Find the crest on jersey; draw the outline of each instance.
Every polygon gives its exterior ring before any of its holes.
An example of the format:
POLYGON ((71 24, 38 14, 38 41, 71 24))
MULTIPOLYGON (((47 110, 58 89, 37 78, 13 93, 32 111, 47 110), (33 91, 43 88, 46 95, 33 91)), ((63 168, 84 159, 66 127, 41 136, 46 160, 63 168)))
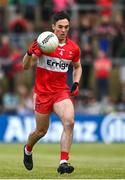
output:
POLYGON ((69 51, 69 56, 70 58, 73 57, 73 52, 71 51, 69 51))
POLYGON ((59 48, 59 53, 62 57, 64 54, 65 49, 61 48, 59 48))

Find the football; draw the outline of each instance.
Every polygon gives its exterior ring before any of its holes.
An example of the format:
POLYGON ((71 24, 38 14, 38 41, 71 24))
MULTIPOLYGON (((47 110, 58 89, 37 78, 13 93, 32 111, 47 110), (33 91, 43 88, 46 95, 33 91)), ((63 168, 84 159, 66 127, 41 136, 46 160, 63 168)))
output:
POLYGON ((50 53, 50 52, 54 52, 57 47, 59 43, 59 41, 57 37, 54 33, 49 31, 46 31, 42 33, 38 36, 37 41, 39 45, 39 46, 43 52, 50 53))

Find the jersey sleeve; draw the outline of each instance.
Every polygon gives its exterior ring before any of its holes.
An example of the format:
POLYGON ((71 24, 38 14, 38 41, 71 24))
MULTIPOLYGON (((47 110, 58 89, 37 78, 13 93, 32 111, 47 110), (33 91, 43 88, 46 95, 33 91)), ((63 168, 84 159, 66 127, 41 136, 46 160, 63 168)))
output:
POLYGON ((80 49, 81 48, 77 47, 75 49, 73 60, 73 62, 78 62, 80 58, 80 53, 81 55, 80 50, 80 49))

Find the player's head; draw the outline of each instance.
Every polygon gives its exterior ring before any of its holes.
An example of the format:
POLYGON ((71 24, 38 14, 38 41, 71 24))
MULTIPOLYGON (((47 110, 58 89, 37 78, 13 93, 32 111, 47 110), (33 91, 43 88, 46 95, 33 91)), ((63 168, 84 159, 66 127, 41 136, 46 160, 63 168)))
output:
POLYGON ((54 32, 57 36, 60 42, 61 41, 62 41, 66 39, 69 29, 70 22, 70 18, 67 12, 63 11, 59 12, 58 12, 53 15, 52 22, 52 28, 54 32))

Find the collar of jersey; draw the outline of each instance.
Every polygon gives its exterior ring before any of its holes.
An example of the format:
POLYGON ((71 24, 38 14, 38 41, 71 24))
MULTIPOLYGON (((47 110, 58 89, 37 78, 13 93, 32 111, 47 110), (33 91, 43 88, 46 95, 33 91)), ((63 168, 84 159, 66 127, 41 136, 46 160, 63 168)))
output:
POLYGON ((59 46, 62 47, 67 43, 62 43, 61 45, 59 42, 59 46))

